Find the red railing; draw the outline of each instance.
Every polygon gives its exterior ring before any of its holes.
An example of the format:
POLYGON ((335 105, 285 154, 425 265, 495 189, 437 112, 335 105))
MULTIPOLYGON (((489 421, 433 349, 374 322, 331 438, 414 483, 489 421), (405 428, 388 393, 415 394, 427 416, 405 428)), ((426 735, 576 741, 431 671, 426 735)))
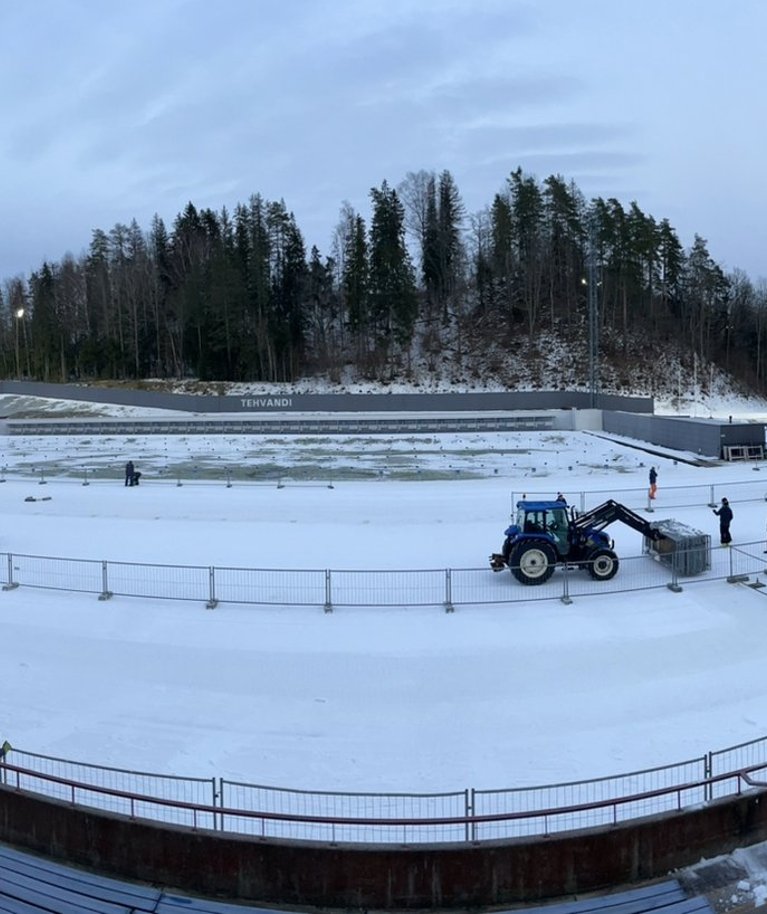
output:
MULTIPOLYGON (((192 831, 204 826, 199 823, 209 821, 211 829, 240 834, 241 829, 226 827, 226 821, 244 820, 261 823, 261 837, 268 837, 264 830, 265 822, 280 822, 306 826, 319 825, 329 828, 334 837, 337 830, 352 826, 380 829, 402 829, 405 836, 408 831, 441 826, 460 826, 471 842, 478 842, 475 828, 484 824, 530 820, 541 822, 542 829, 531 834, 548 835, 551 820, 577 819, 579 814, 601 810, 611 812, 601 824, 610 826, 651 813, 641 811, 660 797, 675 797, 674 807, 665 810, 679 813, 691 805, 704 805, 717 792, 717 799, 742 795, 744 787, 762 789, 767 787, 767 782, 754 777, 755 772, 764 771, 767 766, 760 764, 694 781, 604 800, 536 810, 421 818, 400 818, 348 816, 326 816, 288 812, 249 810, 189 802, 134 793, 123 790, 90 784, 13 765, 6 761, 0 767, 6 789, 47 795, 42 791, 21 783, 26 779, 65 788, 71 805, 92 808, 93 804, 83 802, 82 795, 89 794, 122 801, 129 818, 165 822, 171 817, 162 815, 162 810, 183 810, 191 822, 192 831), (619 810, 633 803, 640 810, 637 814, 621 818, 619 810), (725 792, 714 791, 716 785, 723 785, 728 781, 734 781, 734 786, 725 792), (159 815, 139 815, 138 806, 154 809, 159 815)), ((567 831, 566 827, 559 827, 556 831, 567 831)))

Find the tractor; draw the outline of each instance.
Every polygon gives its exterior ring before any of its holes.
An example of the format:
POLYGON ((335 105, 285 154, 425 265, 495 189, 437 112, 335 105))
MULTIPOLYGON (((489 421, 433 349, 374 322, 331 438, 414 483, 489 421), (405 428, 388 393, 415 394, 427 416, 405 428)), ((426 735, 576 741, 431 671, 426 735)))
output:
POLYGON ((614 550, 613 540, 604 532, 604 528, 615 521, 621 521, 641 533, 651 541, 657 541, 664 538, 664 534, 637 514, 614 500, 609 500, 596 508, 581 514, 561 499, 553 501, 518 501, 515 522, 506 529, 502 552, 490 555, 490 565, 494 572, 508 567, 517 580, 526 585, 541 585, 552 576, 557 565, 586 569, 595 580, 606 581, 612 579, 619 569, 619 560, 614 550))

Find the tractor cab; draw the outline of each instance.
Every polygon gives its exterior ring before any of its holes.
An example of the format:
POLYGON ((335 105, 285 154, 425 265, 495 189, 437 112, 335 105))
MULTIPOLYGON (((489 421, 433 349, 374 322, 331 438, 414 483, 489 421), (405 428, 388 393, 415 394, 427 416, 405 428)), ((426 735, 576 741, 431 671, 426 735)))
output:
POLYGON ((517 503, 517 512, 515 522, 506 532, 507 537, 522 534, 529 536, 539 535, 553 544, 560 555, 567 555, 569 548, 569 522, 567 505, 562 501, 541 502, 521 501, 517 503))

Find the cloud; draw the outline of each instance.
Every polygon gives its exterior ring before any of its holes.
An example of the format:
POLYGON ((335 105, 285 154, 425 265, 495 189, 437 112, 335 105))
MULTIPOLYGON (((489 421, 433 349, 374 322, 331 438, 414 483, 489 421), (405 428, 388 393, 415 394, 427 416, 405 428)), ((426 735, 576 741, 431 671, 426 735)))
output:
POLYGON ((39 0, 4 7, 0 35, 0 82, 3 86, 3 130, 0 136, 0 229, 7 234, 39 204, 43 221, 67 223, 62 249, 88 239, 95 219, 105 226, 159 210, 174 215, 191 199, 198 205, 229 206, 257 191, 311 217, 311 231, 322 247, 320 211, 325 210, 326 236, 344 198, 365 208, 369 189, 385 178, 395 185, 409 171, 451 169, 467 199, 482 207, 517 165, 540 177, 559 172, 590 194, 617 195, 616 188, 644 188, 656 202, 673 198, 684 213, 694 199, 709 216, 697 229, 705 236, 726 207, 737 235, 738 216, 757 193, 764 125, 748 112, 759 110, 760 58, 755 54, 762 4, 738 15, 706 8, 690 34, 660 28, 671 17, 680 28, 688 14, 651 0, 641 16, 621 5, 581 4, 577 17, 563 0, 547 0, 546 4, 508 0, 336 0, 328 5, 306 0, 139 0, 127 5, 91 0, 39 0), (744 177, 727 202, 711 202, 709 175, 729 169, 744 177), (720 50, 704 91, 696 91, 690 76, 707 70, 713 47, 720 50), (721 39, 740 34, 744 48, 721 39), (53 208, 64 207, 66 220, 53 215, 53 208))

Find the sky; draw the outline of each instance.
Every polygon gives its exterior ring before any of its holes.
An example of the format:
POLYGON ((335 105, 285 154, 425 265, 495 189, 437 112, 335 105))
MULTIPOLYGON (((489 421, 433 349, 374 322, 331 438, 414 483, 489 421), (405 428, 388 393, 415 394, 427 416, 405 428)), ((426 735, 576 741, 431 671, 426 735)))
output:
POLYGON ((640 5, 599 0, 420 0, 338 0, 330 5, 301 0, 137 0, 129 5, 80 0, 35 0, 24 4, 4 4, 0 13, 0 92, 3 129, 0 139, 0 280, 38 268, 43 261, 86 251, 93 230, 133 220, 146 230, 156 212, 169 224, 188 202, 220 211, 259 193, 293 211, 307 243, 327 255, 344 200, 368 217, 370 189, 385 180, 396 186, 410 172, 451 170, 469 215, 487 206, 517 166, 541 180, 553 173, 573 180, 586 195, 637 202, 644 212, 670 220, 685 247, 702 234, 714 259, 727 270, 742 268, 754 279, 766 276, 762 152, 766 144, 763 93, 767 70, 762 44, 767 28, 767 6, 759 0, 726 4, 693 0, 648 0, 640 5))

